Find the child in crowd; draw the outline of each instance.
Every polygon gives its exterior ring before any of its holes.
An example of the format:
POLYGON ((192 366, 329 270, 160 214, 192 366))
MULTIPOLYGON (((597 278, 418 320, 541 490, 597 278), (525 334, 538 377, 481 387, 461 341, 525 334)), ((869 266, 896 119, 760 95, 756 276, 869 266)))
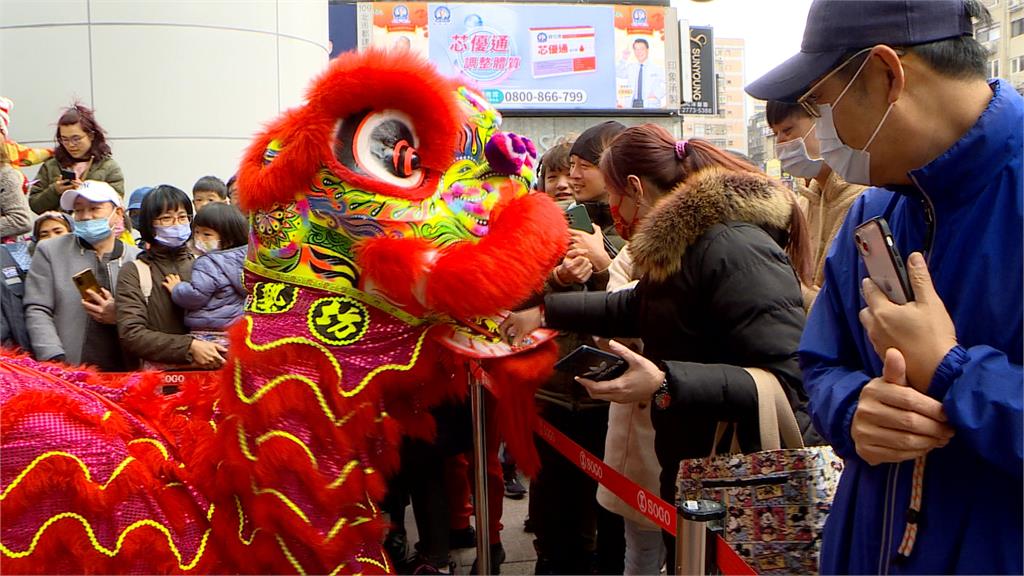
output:
POLYGON ((228 204, 228 189, 224 182, 215 176, 204 176, 195 183, 192 190, 193 202, 197 213, 205 206, 209 204, 216 203, 228 204))
POLYGON ((246 255, 247 243, 247 221, 237 208, 224 203, 213 203, 206 206, 196 214, 193 224, 195 249, 202 254, 194 263, 190 282, 182 282, 177 275, 168 275, 163 284, 170 293, 174 303, 185 310, 185 323, 194 337, 227 345, 223 332, 242 315, 246 294, 242 281, 242 266, 246 255))

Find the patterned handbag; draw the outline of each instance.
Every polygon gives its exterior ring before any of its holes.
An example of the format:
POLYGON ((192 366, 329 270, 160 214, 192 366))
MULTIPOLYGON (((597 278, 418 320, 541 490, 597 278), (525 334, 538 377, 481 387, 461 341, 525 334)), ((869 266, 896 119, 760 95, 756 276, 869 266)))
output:
MULTIPOLYGON (((827 446, 804 447, 795 416, 777 379, 771 373, 758 369, 747 369, 757 385, 760 435, 763 451, 749 454, 740 454, 734 439, 732 454, 715 454, 714 448, 710 457, 681 461, 677 478, 677 501, 706 499, 721 502, 728 511, 722 526, 724 539, 759 574, 817 574, 822 530, 835 493, 843 466, 842 460, 827 446)), ((715 440, 722 438, 730 424, 721 423, 715 440)))

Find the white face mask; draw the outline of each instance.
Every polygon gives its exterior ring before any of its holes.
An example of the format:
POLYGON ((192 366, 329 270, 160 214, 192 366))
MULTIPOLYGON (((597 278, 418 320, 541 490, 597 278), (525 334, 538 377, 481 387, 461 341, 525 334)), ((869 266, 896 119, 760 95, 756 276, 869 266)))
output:
POLYGON ((833 104, 818 104, 820 117, 816 125, 816 135, 819 141, 820 151, 823 160, 844 180, 849 183, 870 185, 870 153, 866 151, 877 135, 896 102, 891 103, 863 149, 856 150, 848 146, 839 138, 833 117, 834 109, 851 86, 870 59, 869 55, 837 98, 833 104))
MULTIPOLYGON (((783 143, 776 144, 776 153, 780 161, 783 171, 799 178, 815 178, 819 173, 823 164, 822 158, 812 159, 808 154, 805 141, 806 135, 783 143)), ((812 126, 808 133, 815 128, 812 126)))
POLYGON ((194 246, 200 253, 207 254, 219 250, 219 240, 213 240, 208 242, 200 239, 194 239, 194 246))

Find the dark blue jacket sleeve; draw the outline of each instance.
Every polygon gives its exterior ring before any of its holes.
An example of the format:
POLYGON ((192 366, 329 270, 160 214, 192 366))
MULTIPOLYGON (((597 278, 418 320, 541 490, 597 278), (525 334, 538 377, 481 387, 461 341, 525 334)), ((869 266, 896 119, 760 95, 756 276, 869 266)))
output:
POLYGON ((809 398, 808 408, 816 429, 833 447, 837 454, 845 458, 856 456, 855 448, 850 432, 850 427, 861 390, 872 378, 861 366, 860 360, 856 355, 856 347, 849 335, 847 313, 831 269, 832 262, 826 262, 826 282, 818 295, 806 324, 799 351, 801 365, 804 377, 804 385, 809 398))
POLYGON ((967 348, 956 346, 948 353, 937 369, 927 394, 942 402, 946 415, 958 438, 965 441, 984 459, 1017 478, 1021 478, 1024 464, 1024 430, 1022 426, 1022 406, 1024 402, 1024 371, 1020 365, 1010 363, 1005 353, 988 346, 980 345, 967 348))
POLYGON ((202 309, 211 299, 217 288, 216 274, 217 270, 208 257, 197 259, 192 269, 190 282, 182 282, 175 286, 171 293, 172 301, 181 308, 190 311, 196 311, 202 309))

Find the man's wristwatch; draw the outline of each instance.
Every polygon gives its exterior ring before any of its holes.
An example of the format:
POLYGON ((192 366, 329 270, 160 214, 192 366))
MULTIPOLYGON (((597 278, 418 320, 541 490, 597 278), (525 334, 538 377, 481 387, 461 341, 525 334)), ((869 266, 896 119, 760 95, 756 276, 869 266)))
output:
POLYGON ((665 376, 661 384, 653 395, 652 403, 657 410, 665 410, 671 405, 672 401, 671 393, 669 388, 668 371, 663 369, 665 376))

